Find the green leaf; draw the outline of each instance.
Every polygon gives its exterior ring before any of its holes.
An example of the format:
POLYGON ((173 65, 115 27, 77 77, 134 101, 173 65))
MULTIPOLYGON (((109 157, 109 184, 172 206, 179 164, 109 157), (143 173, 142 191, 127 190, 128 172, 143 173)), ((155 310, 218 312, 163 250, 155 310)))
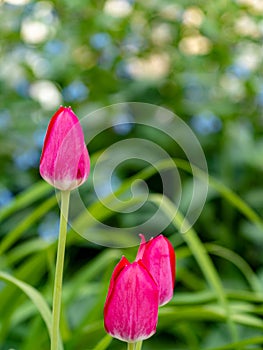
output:
MULTIPOLYGON (((51 328, 51 312, 49 307, 45 300, 39 292, 31 286, 24 282, 4 272, 0 272, 0 279, 1 279, 14 285, 17 287, 26 294, 28 298, 32 301, 38 310, 42 318, 46 325, 49 334, 50 336, 51 328)), ((63 346, 61 340, 60 341, 59 346, 60 350, 63 350, 63 346)))
MULTIPOLYGON (((214 348, 207 349, 210 350, 228 350, 235 349, 239 347, 243 347, 247 345, 250 346, 250 345, 263 344, 263 337, 253 337, 255 338, 250 338, 237 342, 214 348)), ((249 349, 251 349, 255 347, 249 347, 249 349)), ((258 348, 256 348, 254 349, 260 349, 258 348)), ((248 349, 247 347, 246 349, 248 349)), ((260 348, 261 349, 261 346, 260 348)))
MULTIPOLYGON (((237 335, 235 326, 233 321, 231 317, 231 314, 226 296, 219 276, 206 250, 204 245, 199 238, 197 234, 193 228, 189 228, 182 236, 187 244, 192 253, 199 265, 208 283, 215 291, 217 295, 218 300, 222 306, 225 311, 230 332, 234 341, 237 340, 237 335)), ((173 223, 179 231, 182 225, 185 221, 185 219, 181 213, 177 209, 171 201, 166 197, 158 195, 149 195, 148 199, 154 203, 159 207, 161 203, 164 210, 164 214, 170 217, 173 223), (174 212, 176 214, 174 217, 174 212)))
POLYGON ((112 337, 108 334, 103 337, 105 338, 101 338, 103 339, 98 343, 94 349, 95 350, 103 350, 107 349, 107 348, 110 344, 112 341, 112 337))
POLYGON ((0 221, 4 220, 5 219, 12 214, 26 207, 27 207, 47 194, 53 190, 53 188, 49 185, 43 181, 41 181, 37 183, 31 186, 31 187, 15 197, 15 198, 9 205, 2 208, 1 207, 0 214, 0 221))
POLYGON ((30 227, 38 220, 53 208, 57 202, 57 200, 55 196, 53 196, 45 201, 40 205, 31 213, 20 223, 11 231, 5 236, 1 242, 0 247, 0 255, 4 255, 2 254, 15 243, 21 236, 24 232, 26 230, 30 227))

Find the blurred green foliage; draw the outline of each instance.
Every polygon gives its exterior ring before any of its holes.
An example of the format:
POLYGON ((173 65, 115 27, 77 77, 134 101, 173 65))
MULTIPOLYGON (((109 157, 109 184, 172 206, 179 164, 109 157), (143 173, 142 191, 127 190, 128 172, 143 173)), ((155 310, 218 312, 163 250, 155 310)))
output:
MULTIPOLYGON (((70 105, 80 118, 97 109, 115 103, 130 101, 145 102, 166 107, 181 117, 195 132, 204 150, 210 174, 242 198, 259 215, 263 208, 262 171, 263 145, 263 71, 262 48, 263 26, 263 4, 261 0, 220 0, 216 1, 150 0, 140 2, 131 0, 48 1, 2 0, 0 4, 0 165, 1 269, 37 288, 50 304, 56 244, 52 240, 57 231, 58 219, 57 201, 52 195, 52 189, 40 180, 38 165, 45 131, 50 118, 60 104, 70 105)), ((251 340, 224 349, 261 349, 262 343, 263 236, 261 219, 250 215, 223 191, 212 186, 203 213, 194 227, 201 241, 186 239, 179 234, 176 226, 170 225, 166 231, 175 246, 178 258, 177 281, 174 300, 161 310, 157 335, 143 345, 143 349, 207 349, 233 342, 233 333, 237 332, 236 341, 251 340), (205 270, 208 255, 212 265, 205 270), (220 280, 209 281, 209 275, 220 280)), ((105 334, 102 322, 102 312, 109 279, 114 266, 123 253, 133 260, 135 249, 108 249, 94 245, 71 231, 69 235, 66 262, 62 336, 66 349, 94 349, 105 334)), ((48 349, 48 334, 34 306, 16 286, 2 282, 0 288, 0 350, 13 348, 21 350, 48 349)), ((152 130, 134 128, 131 133, 133 137, 152 138, 174 157, 183 156, 169 141, 163 140, 152 130)), ((90 144, 89 151, 94 157, 121 136, 112 129, 107 137, 100 135, 90 144)), ((144 166, 135 161, 124 166, 119 173, 121 185, 144 166)), ((99 207, 96 212, 102 219, 121 224, 122 220, 116 213, 110 216, 99 207)), ((185 197, 189 194, 188 183, 189 175, 180 169, 185 197)), ((161 193, 159 180, 153 177, 148 183, 152 192, 161 193)), ((124 349, 124 344, 113 340, 108 349, 124 349)), ((89 206, 97 202, 93 194, 87 201, 89 206)), ((135 220, 131 215, 123 225, 135 220)), ((148 215, 142 210, 139 215, 148 215)))

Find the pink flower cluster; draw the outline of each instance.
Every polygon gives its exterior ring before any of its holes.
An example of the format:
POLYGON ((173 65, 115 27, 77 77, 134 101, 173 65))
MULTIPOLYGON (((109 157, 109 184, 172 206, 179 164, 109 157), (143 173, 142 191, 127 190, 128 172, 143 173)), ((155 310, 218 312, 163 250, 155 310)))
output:
POLYGON ((112 275, 106 300, 104 310, 104 323, 106 331, 112 336, 118 339, 128 342, 137 342, 148 338, 155 333, 158 319, 158 307, 165 304, 172 299, 175 280, 175 252, 169 240, 162 235, 160 235, 145 243, 144 235, 140 235, 142 240, 135 260, 132 264, 123 256, 115 268, 112 275))

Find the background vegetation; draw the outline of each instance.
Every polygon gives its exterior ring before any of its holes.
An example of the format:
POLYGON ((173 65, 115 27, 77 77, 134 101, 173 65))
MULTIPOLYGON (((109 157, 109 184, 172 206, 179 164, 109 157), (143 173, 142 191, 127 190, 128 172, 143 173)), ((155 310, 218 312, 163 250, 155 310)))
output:
MULTIPOLYGON (((39 306, 43 317, 48 322, 49 312, 38 299, 39 295, 19 280, 34 286, 51 304, 58 221, 58 205, 53 189, 40 179, 38 165, 44 135, 49 119, 60 104, 71 105, 78 116, 83 117, 89 112, 114 103, 130 101, 145 102, 166 107, 181 117, 195 132, 204 150, 211 178, 209 195, 202 213, 193 230, 184 235, 179 233, 180 215, 164 232, 174 244, 178 263, 174 301, 161 309, 158 331, 150 340, 144 343, 143 349, 261 349, 263 342, 263 238, 261 214, 263 207, 262 172, 263 85, 262 68, 263 4, 261 0, 220 0, 216 1, 150 0, 141 2, 132 0, 56 1, 2 0, 0 6, 1 53, 0 58, 0 223, 1 244, 0 249, 0 350, 15 349, 19 350, 48 349, 49 340, 46 328, 32 300, 39 306)), ((66 261, 62 336, 66 349, 125 349, 124 344, 104 335, 102 312, 109 279, 114 266, 122 254, 133 260, 136 248, 122 249, 105 248, 91 243, 71 230, 69 234, 66 261)), ((88 205, 93 206, 95 214, 104 222, 126 226, 145 214, 143 208, 137 214, 127 217, 105 211, 92 192, 92 177, 87 189, 88 205)), ((151 130, 135 129, 130 132, 132 136, 148 139, 152 138, 174 157, 184 158, 169 142, 165 142, 151 130)), ((94 164, 97 154, 121 136, 113 129, 108 137, 98 135, 88 148, 94 164)), ((130 180, 146 164, 128 163, 118 174, 120 191, 124 191, 130 180)), ((178 162, 185 197, 189 195, 189 175, 178 162)), ((160 194, 163 190, 154 176, 147 181, 152 193, 160 194)), ((175 209, 173 202, 167 199, 165 215, 171 216, 175 209)))

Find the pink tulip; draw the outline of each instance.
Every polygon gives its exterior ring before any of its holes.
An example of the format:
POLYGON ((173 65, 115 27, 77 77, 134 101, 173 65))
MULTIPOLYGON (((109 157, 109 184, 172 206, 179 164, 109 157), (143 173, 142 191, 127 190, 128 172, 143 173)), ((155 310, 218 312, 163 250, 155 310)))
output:
POLYGON ((169 302, 173 296, 173 292, 175 280, 175 253, 173 247, 167 238, 162 235, 152 238, 146 243, 143 235, 140 235, 142 240, 137 256, 136 260, 141 259, 144 264, 156 282, 159 288, 159 306, 163 305, 169 302))
POLYGON ((40 174, 49 184, 61 190, 71 190, 78 187, 87 179, 90 168, 90 161, 87 149, 85 144, 83 132, 77 116, 75 115, 70 107, 60 107, 51 120, 47 130, 41 157, 40 162, 40 174))
POLYGON ((150 274, 145 267, 141 260, 131 263, 124 257, 123 257, 114 269, 111 279, 109 289, 104 308, 104 322, 106 331, 114 337, 127 342, 135 342, 149 338, 156 330, 158 314, 158 287, 150 274))

